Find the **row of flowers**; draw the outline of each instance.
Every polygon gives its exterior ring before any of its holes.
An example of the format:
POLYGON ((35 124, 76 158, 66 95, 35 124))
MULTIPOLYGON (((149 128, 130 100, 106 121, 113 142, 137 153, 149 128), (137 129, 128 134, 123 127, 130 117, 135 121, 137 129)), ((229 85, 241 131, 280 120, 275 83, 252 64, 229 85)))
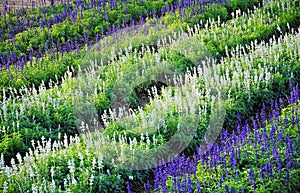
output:
POLYGON ((3 17, 0 18, 0 38, 2 41, 8 39, 14 38, 16 34, 31 28, 47 25, 49 27, 54 24, 61 23, 66 19, 72 17, 72 10, 76 10, 78 11, 88 9, 102 3, 102 1, 89 1, 91 2, 83 1, 82 3, 78 0, 68 4, 66 3, 61 4, 57 4, 54 6, 49 6, 39 7, 33 10, 31 9, 26 9, 16 10, 15 12, 7 13, 4 9, 3 17))
MULTIPOLYGON (((152 53, 152 48, 145 52, 145 56, 140 57, 140 53, 135 53, 127 54, 108 66, 100 67, 100 69, 85 76, 72 79, 66 75, 67 80, 60 88, 56 82, 49 86, 54 88, 49 90, 43 85, 38 91, 35 88, 24 90, 24 95, 11 100, 6 99, 5 92, 1 112, 1 128, 3 128, 3 135, 7 140, 12 139, 19 141, 19 143, 12 143, 8 146, 12 148, 8 155, 8 160, 18 152, 24 154, 30 145, 30 141, 34 139, 38 139, 42 136, 48 138, 57 139, 57 134, 61 132, 70 135, 78 133, 78 124, 75 118, 82 118, 88 109, 83 109, 91 106, 86 102, 81 103, 83 99, 78 100, 74 95, 75 91, 80 97, 80 93, 84 95, 90 94, 86 100, 92 104, 92 112, 101 115, 104 111, 109 109, 118 98, 114 98, 113 91, 120 92, 117 88, 122 88, 126 81, 116 77, 122 77, 121 72, 125 73, 125 78, 131 75, 132 81, 131 89, 138 88, 146 89, 148 80, 155 80, 157 76, 165 75, 169 72, 163 70, 175 70, 183 72, 190 67, 199 65, 198 61, 207 57, 209 53, 204 49, 198 49, 206 47, 198 37, 210 38, 215 33, 212 29, 216 30, 227 27, 231 34, 239 33, 239 27, 234 27, 238 19, 234 19, 232 23, 224 24, 211 22, 212 27, 200 30, 199 26, 195 26, 195 30, 190 30, 190 35, 183 33, 181 40, 176 33, 173 39, 170 39, 171 46, 168 48, 165 46, 159 49, 157 53, 152 53), (134 79, 137 70, 140 75, 139 81, 134 79), (193 31, 200 34, 192 37, 193 31), (183 42, 194 42, 193 46, 183 42), (154 79, 150 78, 153 74, 154 79)), ((140 104, 135 91, 131 92, 131 95, 127 96, 125 91, 125 95, 121 97, 120 101, 132 103, 130 107, 136 107, 140 104)), ((264 70, 260 73, 250 74, 254 77, 259 75, 260 79, 255 79, 256 83, 265 79, 270 81, 269 72, 264 70)), ((247 21, 255 15, 262 18, 264 14, 258 10, 249 16, 241 17, 241 21, 247 21)), ((241 78, 237 72, 234 76, 237 82, 246 82, 248 90, 251 83, 244 81, 237 81, 241 78)), ((222 32, 220 36, 221 45, 226 43, 227 39, 222 32)), ((163 38, 161 45, 168 45, 168 40, 163 38)), ((236 42, 236 46, 245 40, 240 38, 240 42, 236 42)), ((291 73, 283 73, 284 78, 291 73)), ((249 75, 241 73, 240 75, 247 77, 249 75)), ((255 23, 249 22, 249 27, 255 23)), ((106 131, 113 133, 114 129, 106 131)), ((108 121, 104 119, 104 124, 108 121)), ((260 37, 259 32, 256 36, 260 37)), ((208 21, 205 26, 209 25, 208 21)), ((240 14, 236 14, 237 18, 240 14)), ((90 118, 90 122, 94 121, 90 118)), ((261 68, 268 68, 264 66, 261 68)))
MULTIPOLYGON (((46 46, 36 50, 30 49, 27 55, 19 56, 16 53, 10 52, 9 56, 2 56, 1 61, 2 65, 0 85, 7 91, 11 88, 19 90, 24 85, 30 88, 33 84, 37 87, 42 84, 42 80, 47 86, 50 80, 56 80, 55 75, 59 79, 64 75, 68 68, 73 67, 76 71, 82 59, 92 55, 97 57, 98 61, 103 60, 104 64, 107 59, 111 54, 111 48, 115 49, 115 54, 119 54, 120 48, 130 47, 130 43, 135 44, 135 48, 140 49, 143 45, 156 45, 156 41, 162 36, 167 37, 173 31, 180 31, 180 27, 186 30, 187 23, 191 26, 200 22, 200 19, 204 23, 212 17, 217 20, 217 14, 222 14, 221 21, 229 19, 229 15, 243 5, 242 1, 236 5, 230 1, 229 5, 233 4, 228 10, 223 6, 216 4, 219 6, 206 6, 203 14, 195 14, 192 6, 188 8, 180 7, 181 12, 187 13, 182 16, 176 7, 170 7, 169 11, 164 11, 165 16, 158 18, 147 19, 147 22, 144 18, 140 21, 147 23, 144 25, 133 25, 133 19, 129 27, 120 27, 124 30, 119 30, 115 27, 116 32, 111 35, 107 34, 103 31, 104 35, 108 35, 103 39, 100 38, 102 32, 91 36, 87 34, 83 35, 81 39, 67 41, 63 44, 55 48, 51 47, 48 42, 46 46), (139 39, 137 43, 129 41, 135 38, 139 39), (162 26, 169 29, 165 30, 161 29, 162 26), (146 41, 141 38, 146 35, 146 41), (132 35, 139 31, 139 35, 132 35), (99 50, 100 53, 94 52, 99 50), (142 30, 136 30, 142 28, 142 30), (125 37, 131 38, 124 38, 125 33, 125 37)), ((254 1, 250 1, 245 8, 253 8, 254 1)), ((22 42, 22 36, 18 37, 22 42)), ((201 9, 201 5, 196 9, 201 9)))
MULTIPOLYGON (((181 128, 175 120, 174 127, 167 128, 167 132, 161 131, 159 135, 151 135, 143 131, 143 127, 136 129, 133 133, 145 133, 140 136, 116 135, 111 139, 102 133, 94 133, 73 137, 64 136, 64 138, 55 141, 42 137, 40 142, 33 142, 32 147, 24 158, 19 154, 10 161, 11 166, 3 166, 1 171, 0 184, 6 192, 23 192, 27 190, 35 192, 40 191, 67 191, 116 192, 125 191, 126 180, 134 180, 131 185, 136 186, 147 178, 152 171, 137 171, 127 170, 118 164, 123 162, 127 163, 134 160, 137 155, 147 148, 154 149, 165 143, 164 134, 169 134, 177 128, 181 128), (17 160, 22 164, 16 164, 17 160)), ((276 89, 273 84, 279 81, 284 85, 291 77, 291 72, 282 73, 299 63, 299 53, 294 51, 299 49, 295 43, 299 41, 299 33, 292 35, 284 35, 277 39, 271 39, 272 45, 257 44, 253 42, 248 55, 242 56, 245 48, 238 46, 236 50, 235 57, 231 60, 223 59, 223 65, 219 65, 212 59, 207 61, 193 73, 187 73, 183 79, 179 77, 177 83, 180 87, 166 89, 162 89, 162 97, 156 95, 146 110, 139 109, 141 113, 132 113, 133 124, 140 119, 153 126, 160 122, 165 109, 170 112, 178 111, 181 118, 193 121, 188 115, 197 115, 201 112, 196 118, 204 118, 204 121, 200 120, 204 125, 200 125, 196 122, 197 131, 204 131, 207 124, 207 119, 213 99, 213 91, 209 92, 210 86, 220 84, 221 88, 229 88, 234 84, 236 91, 229 91, 224 94, 229 95, 225 101, 227 111, 232 111, 229 107, 237 107, 237 111, 242 107, 249 111, 257 98, 251 98, 262 91, 269 97, 261 102, 267 101, 273 97, 270 93, 274 95, 276 89), (289 62, 291 66, 284 66, 281 64, 289 62), (274 61, 267 63, 262 62, 264 58, 268 61, 274 61), (245 90, 250 84, 250 91, 245 90), (249 101, 245 103, 246 99, 250 96, 249 101), (200 101, 201 108, 197 107, 200 101), (212 67, 209 66, 212 61, 212 67)), ((37 103, 36 107, 40 107, 39 113, 47 112, 52 109, 46 108, 43 101, 47 100, 52 101, 53 107, 60 110, 64 108, 65 103, 61 103, 62 98, 70 83, 60 89, 56 88, 33 95, 32 98, 23 98, 23 100, 33 100, 37 103)), ((186 40, 197 40, 198 36, 186 36, 186 40)), ((26 118, 27 114, 19 113, 13 117, 26 118)), ((3 141, 14 144, 18 144, 9 137, 3 141)), ((193 57, 192 52, 186 52, 187 57, 193 57)), ((241 117, 245 119, 245 114, 241 111, 241 117)), ((111 121, 116 116, 112 112, 111 121)), ((14 103, 15 107, 22 105, 14 103)), ((64 121, 65 117, 58 115, 64 121)), ((22 107, 29 107, 28 103, 22 107)), ((200 132, 198 136, 203 139, 200 132)), ((171 118, 176 118, 174 113, 171 118)), ((37 120, 46 115, 41 115, 37 120)), ((128 129, 127 134, 130 134, 130 129, 128 129)), ((296 73, 299 69, 294 69, 296 73)), ((41 132, 40 128, 35 128, 41 132)))
MULTIPOLYGON (((213 144, 208 147, 203 145, 197 148, 197 152, 193 156, 189 157, 179 156, 172 160, 155 169, 155 177, 153 185, 149 182, 144 184, 144 192, 224 192, 228 193, 239 192, 286 192, 297 191, 300 189, 299 184, 300 164, 299 157, 300 127, 299 118, 300 118, 299 93, 298 84, 292 91, 285 102, 281 99, 272 101, 268 107, 270 110, 268 114, 264 105, 261 112, 254 117, 244 122, 239 121, 235 130, 225 130, 221 132, 219 141, 213 144), (286 108, 282 109, 286 103, 291 104, 286 108)), ((132 192, 128 183, 128 192, 132 192)))
MULTIPOLYGON (((102 37, 130 25, 144 22, 145 18, 163 16, 164 13, 173 12, 176 10, 180 11, 187 6, 183 7, 177 2, 172 0, 167 2, 161 1, 142 2, 137 3, 134 1, 116 2, 112 3, 118 6, 111 8, 111 1, 99 4, 95 7, 85 10, 69 9, 65 11, 71 16, 60 22, 57 18, 55 24, 49 26, 45 23, 41 23, 41 25, 24 31, 17 34, 12 39, 1 42, 0 47, 2 53, 10 54, 9 51, 13 51, 18 56, 26 55, 30 52, 30 48, 38 50, 39 49, 43 52, 45 48, 49 49, 54 48, 58 49, 65 46, 67 41, 72 45, 76 42, 89 44, 89 39, 94 38, 97 34, 102 37)), ((204 6, 209 3, 200 5, 204 6)), ((188 3, 190 7, 192 4, 188 3)))
MULTIPOLYGON (((101 68, 100 71, 88 76, 89 79, 72 79, 64 84, 61 89, 55 88, 48 91, 43 87, 38 91, 33 90, 28 92, 38 92, 42 94, 38 95, 32 95, 27 98, 24 94, 20 100, 10 100, 4 102, 1 115, 1 125, 4 129, 6 134, 11 134, 15 132, 19 133, 18 138, 22 143, 12 151, 10 156, 12 156, 21 149, 23 153, 30 144, 31 139, 37 139, 42 136, 48 137, 56 139, 59 132, 66 133, 69 135, 78 133, 78 128, 74 118, 74 111, 80 112, 82 107, 88 104, 78 104, 74 107, 73 103, 76 97, 73 94, 75 89, 82 90, 84 94, 93 92, 89 99, 97 107, 98 113, 102 114, 104 110, 108 110, 111 106, 110 102, 109 93, 105 92, 116 85, 116 77, 118 77, 121 70, 125 70, 130 73, 136 71, 135 67, 143 67, 144 63, 149 64, 147 72, 154 72, 153 70, 160 62, 172 67, 178 68, 177 66, 181 67, 189 65, 184 59, 182 63, 178 63, 173 59, 174 54, 168 55, 169 59, 163 59, 164 49, 160 49, 163 50, 155 54, 149 54, 142 58, 137 57, 140 54, 133 54, 129 56, 124 56, 124 61, 122 59, 114 64, 101 68), (131 66, 132 61, 140 65, 131 66), (155 62, 158 57, 162 57, 156 62, 155 62), (86 87, 89 85, 93 85, 93 87, 86 87), (77 84, 80 88, 76 87, 77 84), (96 88, 96 94, 94 92, 96 88), (105 79, 105 77, 110 77, 105 79)), ((194 65, 193 61, 197 61, 199 56, 196 54, 197 58, 193 58, 195 54, 193 48, 190 53, 194 55, 184 57, 191 61, 190 64, 194 65)), ((149 76, 144 76, 142 82, 136 82, 137 86, 143 85, 143 82, 147 82, 149 76)), ((194 40, 197 42, 192 48, 202 47, 201 41, 194 40)), ((208 29, 201 32, 209 37, 211 36, 208 29)), ((157 74, 162 73, 161 68, 157 70, 157 74)), ((180 46, 187 46, 181 43, 180 46)), ((289 76, 289 74, 284 74, 284 76, 289 76)), ((122 84, 124 82, 117 80, 122 84)), ((177 47, 179 51, 181 47, 177 47)), ((59 86, 54 84, 54 87, 59 86)), ((181 56, 178 58, 185 58, 181 56)), ((248 19, 246 16, 244 19, 248 19)), ((268 80, 271 78, 265 78, 268 80)), ((260 15, 259 11, 257 14, 260 15)))

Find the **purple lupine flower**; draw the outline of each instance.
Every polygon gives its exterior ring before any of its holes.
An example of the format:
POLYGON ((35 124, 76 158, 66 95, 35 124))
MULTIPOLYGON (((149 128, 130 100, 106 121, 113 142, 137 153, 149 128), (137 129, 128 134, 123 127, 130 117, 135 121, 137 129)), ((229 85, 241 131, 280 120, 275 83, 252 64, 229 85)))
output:
MULTIPOLYGON (((291 154, 293 152, 292 145, 292 141, 290 139, 290 134, 287 134, 286 138, 286 142, 287 146, 286 151, 288 154, 291 154)), ((289 155, 286 157, 288 160, 289 156, 289 155)))
POLYGON ((263 107, 260 114, 261 120, 261 122, 264 122, 266 120, 265 117, 266 111, 266 107, 265 103, 263 103, 263 107))
POLYGON ((254 177, 254 171, 252 167, 249 171, 249 178, 250 180, 254 179, 255 175, 254 177))
POLYGON ((276 130, 276 127, 273 123, 271 129, 271 130, 269 134, 269 135, 271 139, 274 135, 276 130))
POLYGON ((3 66, 6 62, 5 55, 3 53, 1 56, 1 63, 3 66))
POLYGON ((193 186, 192 181, 189 173, 188 176, 188 191, 186 192, 192 192, 192 188, 193 186))
POLYGON ((284 121, 284 129, 286 129, 288 127, 289 121, 287 117, 286 116, 285 114, 284 118, 283 123, 284 121))
POLYGON ((129 182, 127 182, 127 189, 128 193, 134 193, 131 191, 131 187, 129 182))
POLYGON ((176 177, 175 176, 172 180, 172 186, 173 184, 172 192, 179 192, 180 187, 179 186, 179 179, 176 177))
POLYGON ((197 188, 198 193, 202 193, 201 185, 200 182, 197 182, 196 186, 197 188))
POLYGON ((89 41, 87 32, 84 32, 84 36, 85 42, 88 46, 89 45, 89 41))
POLYGON ((230 155, 230 165, 232 169, 235 169, 237 161, 235 157, 235 152, 233 147, 230 155))
POLYGON ((100 34, 96 33, 96 42, 100 41, 99 40, 99 35, 100 34))
POLYGON ((278 152, 276 146, 276 145, 275 143, 272 149, 272 154, 274 158, 277 158, 278 156, 278 152))
POLYGON ((179 192, 184 192, 182 193, 186 192, 186 178, 184 177, 181 183, 181 188, 180 186, 181 191, 179 192))
POLYGON ((240 178, 239 177, 239 173, 237 169, 235 176, 236 179, 240 178))
POLYGON ((226 192, 227 193, 229 192, 229 188, 227 184, 224 186, 224 188, 226 192))
POLYGON ((299 99, 299 86, 297 83, 296 86, 293 90, 294 95, 294 99, 296 103, 299 99))
POLYGON ((284 103, 282 99, 283 98, 279 98, 280 108, 283 109, 284 107, 284 103))
POLYGON ((298 135, 300 135, 300 128, 299 119, 297 115, 296 119, 296 123, 298 130, 298 135))
POLYGON ((264 168, 261 164, 260 166, 260 178, 263 179, 264 179, 265 175, 264 174, 264 168))
POLYGON ((267 147, 268 147, 268 137, 266 131, 266 127, 264 127, 263 138, 264 142, 264 146, 267 147))
POLYGON ((11 59, 11 57, 8 57, 7 60, 6 67, 8 70, 12 62, 11 59))
POLYGON ((286 167, 286 182, 289 182, 290 178, 290 174, 289 167, 286 167))
POLYGON ((255 192, 256 188, 256 183, 255 176, 253 168, 251 168, 249 172, 249 176, 250 182, 251 182, 253 186, 253 189, 255 192))
POLYGON ((282 173, 282 166, 280 162, 280 156, 278 156, 277 163, 278 169, 280 172, 281 175, 282 173))
POLYGON ((268 164, 267 162, 267 167, 268 165, 267 170, 267 174, 271 176, 272 178, 273 176, 273 167, 272 163, 268 164))
POLYGON ((223 183, 224 179, 224 178, 223 174, 219 181, 219 186, 221 187, 223 183))
POLYGON ((29 56, 30 66, 32 67, 33 60, 32 56, 29 56))
POLYGON ((158 167, 154 169, 154 173, 155 177, 154 182, 154 189, 157 189, 158 188, 160 183, 159 179, 160 173, 160 167, 158 167))
POLYGON ((148 179, 147 184, 147 188, 150 189, 152 187, 150 181, 148 179))
POLYGON ((160 182, 161 180, 162 189, 163 193, 167 193, 168 191, 168 187, 167 189, 166 183, 167 179, 165 175, 161 178, 160 182))

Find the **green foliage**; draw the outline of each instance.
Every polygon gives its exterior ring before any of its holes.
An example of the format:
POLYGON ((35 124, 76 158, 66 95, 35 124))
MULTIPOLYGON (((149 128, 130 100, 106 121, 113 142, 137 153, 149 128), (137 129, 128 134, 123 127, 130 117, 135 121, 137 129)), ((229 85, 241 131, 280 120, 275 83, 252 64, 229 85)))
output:
POLYGON ((101 93, 94 96, 94 103, 97 109, 100 114, 104 113, 105 109, 107 111, 109 109, 110 105, 110 101, 106 95, 104 94, 106 93, 101 93))
POLYGON ((19 133, 18 133, 15 132, 8 135, 4 135, 4 137, 2 137, 0 144, 0 151, 4 156, 4 161, 9 164, 12 158, 16 159, 15 157, 17 153, 23 154, 28 151, 28 147, 24 144, 22 137, 23 136, 19 133))

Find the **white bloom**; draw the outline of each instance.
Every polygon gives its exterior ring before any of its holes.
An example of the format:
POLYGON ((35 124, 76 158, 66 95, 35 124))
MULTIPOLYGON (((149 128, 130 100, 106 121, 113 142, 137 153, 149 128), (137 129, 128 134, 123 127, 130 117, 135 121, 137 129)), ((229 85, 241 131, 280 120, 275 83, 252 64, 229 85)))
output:
POLYGON ((3 190, 5 193, 8 189, 8 182, 6 180, 3 185, 3 190))

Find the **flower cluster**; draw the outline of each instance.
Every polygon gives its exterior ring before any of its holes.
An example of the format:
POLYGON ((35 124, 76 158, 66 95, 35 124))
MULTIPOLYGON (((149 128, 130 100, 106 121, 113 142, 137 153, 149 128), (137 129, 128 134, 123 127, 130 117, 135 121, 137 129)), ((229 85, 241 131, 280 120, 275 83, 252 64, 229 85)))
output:
MULTIPOLYGON (((0 63, 0 68, 6 68, 0 71, 6 79, 2 85, 5 88, 13 87, 20 90, 22 84, 30 87, 33 83, 38 87, 43 80, 47 84, 56 75, 60 79, 70 66, 77 68, 85 54, 90 51, 94 44, 99 48, 95 49, 106 53, 105 55, 94 53, 98 60, 106 60, 111 52, 105 52, 108 48, 116 46, 110 41, 99 41, 103 38, 108 40, 112 37, 113 42, 118 42, 117 44, 126 44, 127 48, 129 40, 123 39, 123 32, 137 31, 146 21, 145 33, 149 33, 147 20, 151 20, 151 24, 155 35, 150 35, 158 38, 153 38, 150 42, 143 40, 144 44, 153 45, 157 39, 162 35, 169 35, 169 31, 162 33, 157 33, 156 25, 168 26, 177 32, 181 28, 185 29, 187 24, 193 25, 202 20, 216 19, 220 13, 224 15, 220 17, 222 21, 229 19, 227 15, 245 5, 242 1, 237 3, 228 10, 218 2, 210 1, 187 1, 183 7, 176 0, 170 4, 166 3, 162 4, 158 3, 159 7, 157 7, 155 2, 145 5, 150 6, 147 10, 153 10, 148 13, 140 12, 143 16, 127 13, 123 18, 118 16, 117 20, 111 19, 117 17, 115 14, 117 10, 130 7, 130 5, 122 6, 122 2, 118 4, 118 8, 111 10, 106 5, 110 2, 99 1, 93 1, 83 2, 75 1, 69 5, 57 5, 57 9, 48 8, 44 10, 41 8, 33 12, 32 16, 20 13, 24 19, 14 19, 14 16, 8 17, 11 19, 4 20, 0 24, 7 22, 8 27, 0 26, 0 32, 4 38, 10 25, 16 26, 18 22, 23 24, 26 20, 31 23, 32 27, 13 35, 13 38, 0 41, 1 58, 0 63), (61 14, 68 16, 61 21, 54 14, 61 14), (200 8, 205 13, 214 13, 211 17, 204 14, 198 14, 200 8), (210 4, 219 4, 211 8, 210 4), (52 20, 50 23, 44 19, 52 20), (178 17, 181 12, 182 18, 178 17), (13 24, 8 23, 11 20, 13 24)), ((247 8, 253 8, 255 0, 247 2, 247 8)), ((143 45, 136 42, 138 49, 143 45)), ((119 50, 117 47, 116 51, 118 54, 119 50)), ((133 36, 130 32, 129 37, 133 36)), ((145 36, 142 32, 141 36, 145 36)), ((18 29, 21 27, 14 27, 18 29)))
MULTIPOLYGON (((81 50, 81 45, 95 43, 90 33, 90 26, 85 26, 78 43, 66 42, 68 51, 61 52, 64 48, 64 44, 57 44, 57 49, 46 43, 45 51, 50 48, 52 52, 45 55, 41 49, 29 49, 30 61, 24 69, 26 76, 20 76, 15 68, 1 69, 2 76, 0 84, 4 84, 0 109, 0 149, 2 154, 0 164, 0 189, 7 192, 27 191, 38 192, 56 192, 60 191, 77 192, 119 192, 132 191, 151 176, 151 171, 137 171, 127 170, 132 166, 152 169, 154 163, 166 166, 155 169, 154 189, 158 191, 189 192, 195 190, 222 191, 229 192, 240 190, 251 191, 263 188, 275 189, 277 179, 282 186, 296 187, 298 144, 295 128, 298 124, 298 109, 294 106, 283 111, 284 116, 280 115, 280 109, 284 107, 285 99, 271 104, 271 110, 262 104, 286 94, 288 85, 299 81, 299 49, 298 8, 289 0, 277 0, 269 2, 262 7, 243 11, 235 9, 241 6, 241 2, 228 1, 230 8, 215 4, 204 9, 203 14, 199 15, 193 5, 194 1, 183 1, 174 4, 185 10, 181 13, 178 8, 164 8, 162 18, 158 9, 150 12, 156 17, 145 20, 143 16, 139 19, 141 25, 137 25, 137 20, 125 18, 123 27, 130 23, 132 30, 126 28, 121 32, 114 23, 109 31, 101 30, 107 35, 104 40, 98 32, 96 48, 85 47, 81 50), (215 103, 221 101, 226 113, 224 129, 236 127, 238 132, 231 135, 223 131, 219 145, 215 144, 208 153, 198 148, 198 154, 186 159, 178 156, 170 164, 156 163, 158 155, 165 157, 175 154, 164 147, 171 141, 173 146, 190 156, 203 140, 207 142, 215 130, 207 132, 211 116, 218 118, 213 111, 219 107, 215 103), (242 124, 241 121, 254 114, 261 106, 263 111, 248 123, 242 124), (235 183, 235 178, 246 183, 235 183), (236 125, 236 113, 240 122, 236 125), (188 18, 193 11, 195 17, 188 18), (30 86, 31 81, 37 85, 30 86), (192 27, 186 24, 197 24, 192 27), (224 17, 218 12, 224 12, 224 17), (255 132, 250 132, 253 126, 255 132), (114 31, 113 35, 107 36, 114 31)), ((111 11, 106 13, 102 8, 96 13, 90 13, 84 10, 91 10, 80 1, 76 1, 83 19, 92 18, 93 14, 104 13, 102 20, 106 22, 111 20, 109 13, 115 13, 120 1, 102 1, 102 6, 111 11)), ((286 99, 290 104, 298 102, 298 86, 286 99)), ((9 52, 11 57, 1 56, 4 62, 22 60, 17 53, 9 52)), ((37 28, 31 32, 33 38, 42 28, 37 28)), ((143 185, 147 190, 153 188, 150 182, 143 185)), ((150 5, 144 1, 140 1, 136 4, 150 5)), ((65 22, 57 24, 52 24, 53 29, 65 22)), ((129 7, 131 1, 123 2, 129 7)), ((140 17, 138 8, 135 16, 140 17)))
POLYGON ((169 162, 169 163, 155 169, 155 178, 153 186, 145 185, 145 192, 152 189, 156 192, 191 192, 195 191, 200 192, 256 192, 276 190, 284 192, 292 191, 294 189, 299 189, 299 175, 300 171, 299 154, 299 141, 300 129, 299 120, 300 116, 299 112, 299 91, 297 85, 292 91, 288 99, 289 106, 281 110, 278 101, 271 101, 272 112, 269 116, 265 115, 265 108, 253 119, 251 124, 247 121, 243 124, 239 122, 235 131, 230 131, 226 130, 221 133, 219 142, 215 143, 210 150, 205 147, 198 147, 197 152, 191 157, 179 156, 169 162))

